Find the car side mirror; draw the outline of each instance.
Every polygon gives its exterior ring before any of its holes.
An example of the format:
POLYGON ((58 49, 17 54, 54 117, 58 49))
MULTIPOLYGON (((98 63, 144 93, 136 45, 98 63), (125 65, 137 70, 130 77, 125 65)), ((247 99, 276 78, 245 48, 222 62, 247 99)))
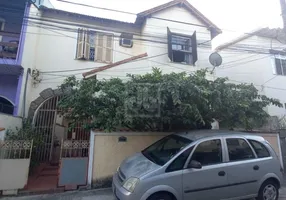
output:
POLYGON ((197 161, 193 160, 190 160, 192 161, 188 164, 188 168, 199 169, 203 168, 202 167, 201 163, 197 161))

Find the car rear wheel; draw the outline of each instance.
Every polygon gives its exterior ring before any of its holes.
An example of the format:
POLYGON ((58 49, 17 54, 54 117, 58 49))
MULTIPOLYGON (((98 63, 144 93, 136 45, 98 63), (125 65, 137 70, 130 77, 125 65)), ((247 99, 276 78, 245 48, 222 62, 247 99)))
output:
POLYGON ((163 193, 159 192, 161 193, 156 193, 152 195, 147 199, 149 200, 175 200, 170 194, 162 192, 163 193))
POLYGON ((279 189, 278 184, 271 180, 268 181, 265 181, 262 185, 259 191, 258 197, 255 199, 260 200, 278 200, 279 196, 279 189))

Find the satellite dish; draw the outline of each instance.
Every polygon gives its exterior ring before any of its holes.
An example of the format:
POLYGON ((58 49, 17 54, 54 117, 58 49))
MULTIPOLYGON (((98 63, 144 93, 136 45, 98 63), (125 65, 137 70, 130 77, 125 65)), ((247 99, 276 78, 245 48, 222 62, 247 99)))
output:
POLYGON ((209 62, 215 67, 217 67, 221 65, 222 63, 222 59, 221 55, 216 52, 212 53, 209 57, 209 62))

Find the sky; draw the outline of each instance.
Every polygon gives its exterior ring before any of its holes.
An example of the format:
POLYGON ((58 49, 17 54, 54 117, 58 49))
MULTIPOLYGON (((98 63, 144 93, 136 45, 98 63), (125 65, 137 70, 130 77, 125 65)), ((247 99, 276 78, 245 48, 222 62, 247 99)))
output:
MULTIPOLYGON (((188 0, 189 2, 220 28, 222 29, 223 33, 220 37, 220 40, 224 41, 237 36, 245 32, 249 32, 258 28, 265 27, 275 28, 282 27, 281 9, 279 0, 188 0)), ((138 13, 156 6, 169 2, 171 0, 66 0, 70 1, 101 7, 119 10, 134 13, 138 13)), ((130 15, 114 12, 101 10, 93 8, 83 7, 56 1, 58 0, 50 0, 55 8, 94 16, 130 22, 134 22, 136 15, 130 15)))

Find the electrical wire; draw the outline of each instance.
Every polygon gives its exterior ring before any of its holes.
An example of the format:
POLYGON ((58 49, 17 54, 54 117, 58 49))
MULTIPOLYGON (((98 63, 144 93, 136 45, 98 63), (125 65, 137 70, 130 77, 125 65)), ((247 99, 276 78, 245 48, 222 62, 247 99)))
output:
MULTIPOLYGON (((163 63, 157 62, 157 61, 151 61, 151 62, 156 62, 156 63, 162 64, 163 63)), ((185 69, 179 68, 179 69, 185 70, 185 69)), ((175 67, 170 65, 171 67, 175 67)), ((149 58, 148 58, 149 59, 149 58)), ((249 61, 248 61, 249 62, 249 61)), ((165 64, 164 64, 165 65, 165 64)), ((178 68, 178 67, 177 68, 178 68)))
MULTIPOLYGON (((132 15, 139 16, 141 16, 137 14, 139 13, 135 13, 123 11, 115 9, 111 9, 102 7, 94 6, 86 4, 74 2, 69 1, 65 0, 58 0, 56 1, 61 2, 75 5, 87 7, 92 8, 108 11, 117 12, 119 13, 132 15)), ((148 18, 151 18, 160 20, 173 22, 182 24, 195 26, 207 28, 209 28, 211 27, 199 24, 183 22, 179 21, 166 19, 152 16, 148 16, 148 18)), ((227 29, 221 29, 219 30, 223 30, 231 32, 240 32, 238 31, 227 29)), ((253 33, 245 32, 243 34, 249 35, 253 36, 253 33)))
MULTIPOLYGON (((153 35, 152 35, 143 35, 147 37, 157 37, 153 35)), ((210 40, 206 41, 198 44, 204 44, 212 40, 210 40)), ((31 19, 41 20, 41 18, 33 18, 31 19)), ((161 38, 166 39, 166 37, 160 37, 158 35, 157 38, 161 38)), ((52 26, 54 27, 54 25, 48 24, 45 25, 52 26)), ((54 23, 58 23, 62 24, 63 23, 57 22, 52 22, 54 23)), ((160 41, 154 41, 153 39, 153 42, 160 42, 163 43, 160 41)), ((140 35, 141 37, 142 35, 142 34, 141 33, 140 35)), ((74 24, 72 25, 76 25, 78 24, 74 24)), ((76 30, 74 29, 74 31, 78 31, 76 30)), ((252 52, 254 52, 253 49, 252 52)), ((62 26, 61 28, 63 28, 62 26)), ((142 40, 141 38, 140 40, 142 40)))
MULTIPOLYGON (((57 0, 59 1, 66 2, 64 3, 76 4, 80 4, 82 6, 92 7, 93 8, 107 10, 117 12, 126 12, 124 11, 116 10, 105 8, 98 7, 85 4, 78 3, 67 1, 61 0, 57 0)), ((239 31, 232 30, 226 29, 222 29, 220 30, 224 30, 232 32, 241 32, 239 31)), ((244 33, 243 34, 254 36, 253 35, 255 34, 246 32, 244 33)), ((130 13, 128 14, 137 15, 136 13, 127 12, 124 14, 130 13)), ((199 24, 190 24, 188 25, 198 26, 202 26, 199 24)), ((184 22, 176 21, 178 23, 183 23, 184 25, 184 22)), ((167 19, 163 19, 163 18, 160 20, 169 20, 167 19)), ((69 11, 65 11, 64 10, 62 11, 67 12, 69 11)), ((154 25, 149 25, 152 26, 156 26, 154 25)), ((202 27, 206 27, 206 28, 208 27, 204 26, 202 27)), ((165 28, 167 27, 163 27, 161 28, 165 28)), ((204 33, 206 32, 202 32, 200 33, 204 33)), ((79 13, 74 13, 77 14, 79 13)), ((112 20, 111 18, 110 20, 112 20)), ((148 24, 147 26, 149 26, 148 24)))
POLYGON ((268 55, 260 58, 259 58, 243 62, 233 64, 228 66, 226 64, 226 68, 219 68, 220 70, 224 70, 237 67, 241 66, 241 65, 250 63, 256 61, 264 59, 268 57, 272 57, 268 55))
MULTIPOLYGON (((65 72, 78 71, 82 71, 92 69, 97 69, 94 67, 91 67, 87 68, 83 68, 75 69, 67 70, 51 71, 42 71, 40 72, 44 74, 47 73, 54 73, 65 72)), ((140 61, 149 59, 159 57, 165 55, 169 54, 168 53, 165 53, 161 54, 153 56, 146 58, 141 58, 143 59, 134 60, 127 63, 139 62, 140 61)))
MULTIPOLYGON (((72 2, 64 0, 58 0, 56 1, 72 4, 82 6, 93 8, 99 9, 107 11, 110 11, 126 14, 138 16, 138 14, 136 13, 128 12, 112 9, 100 7, 89 5, 81 3, 72 2)), ((210 28, 210 26, 207 26, 199 24, 184 22, 179 21, 175 20, 166 19, 152 16, 150 16, 150 18, 166 21, 178 23, 183 24, 197 26, 199 27, 210 28)))

